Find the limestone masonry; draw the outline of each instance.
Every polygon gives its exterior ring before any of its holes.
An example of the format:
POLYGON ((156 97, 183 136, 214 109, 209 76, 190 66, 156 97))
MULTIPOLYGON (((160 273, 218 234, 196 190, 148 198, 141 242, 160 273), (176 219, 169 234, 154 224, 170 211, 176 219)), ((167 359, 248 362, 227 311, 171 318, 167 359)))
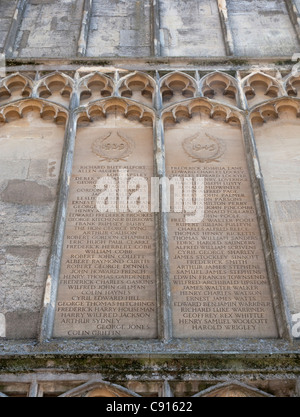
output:
POLYGON ((0 397, 296 397, 300 395, 300 99, 300 0, 133 0, 0 0, 0 397))

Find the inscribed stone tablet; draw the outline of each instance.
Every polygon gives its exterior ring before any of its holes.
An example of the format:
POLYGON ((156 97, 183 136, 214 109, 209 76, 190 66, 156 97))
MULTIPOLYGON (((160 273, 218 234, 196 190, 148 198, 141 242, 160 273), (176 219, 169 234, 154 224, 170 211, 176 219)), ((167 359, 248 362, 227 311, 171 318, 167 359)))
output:
MULTIPOLYGON (((113 120, 106 123, 105 128, 93 127, 78 131, 70 190, 63 256, 56 310, 54 336, 59 337, 137 338, 155 338, 157 334, 156 321, 155 247, 155 239, 154 218, 151 212, 134 212, 119 206, 120 198, 132 177, 137 176, 148 180, 153 174, 153 144, 152 129, 144 127, 126 128, 118 128, 118 121, 113 120), (98 212, 96 205, 96 198, 104 193, 104 189, 97 189, 96 184, 99 178, 108 177, 115 181, 116 189, 116 212, 98 212), (123 176, 120 178, 120 168, 123 176)), ((107 203, 114 196, 111 189, 107 196, 107 203)), ((132 191, 128 190, 129 202, 132 191)))
POLYGON ((170 213, 169 224, 171 283, 173 302, 173 316, 174 336, 179 338, 188 337, 276 337, 277 333, 261 241, 240 130, 220 123, 208 121, 203 122, 182 122, 179 127, 168 129, 166 133, 166 159, 168 178, 178 177, 184 182, 184 177, 191 177, 195 186, 195 177, 204 177, 204 219, 197 223, 187 223, 188 213, 170 213))

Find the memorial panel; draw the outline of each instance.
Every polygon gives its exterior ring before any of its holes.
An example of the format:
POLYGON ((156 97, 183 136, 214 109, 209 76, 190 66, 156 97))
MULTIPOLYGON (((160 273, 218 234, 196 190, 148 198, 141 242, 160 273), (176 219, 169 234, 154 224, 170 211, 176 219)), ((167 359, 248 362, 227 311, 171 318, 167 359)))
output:
POLYGON ((154 215, 144 207, 140 207, 139 191, 141 184, 147 182, 153 175, 153 138, 152 129, 123 119, 111 117, 106 121, 104 126, 99 122, 90 127, 78 130, 70 189, 64 246, 55 320, 54 337, 135 338, 153 338, 157 337, 155 262, 155 238, 154 215), (108 209, 105 213, 105 203, 108 209))
POLYGON ((166 130, 166 156, 167 174, 170 179, 178 177, 177 181, 181 182, 184 196, 183 208, 188 201, 189 185, 195 209, 194 221, 191 212, 175 212, 171 209, 169 220, 169 234, 171 285, 173 301, 173 318, 174 336, 179 338, 196 337, 277 337, 277 332, 261 240, 252 193, 240 128, 202 117, 202 119, 194 117, 191 121, 183 122, 166 130), (199 182, 196 195, 196 177, 203 178, 204 218, 200 217, 201 201, 201 182, 199 182), (192 178, 189 183, 185 178, 192 178))

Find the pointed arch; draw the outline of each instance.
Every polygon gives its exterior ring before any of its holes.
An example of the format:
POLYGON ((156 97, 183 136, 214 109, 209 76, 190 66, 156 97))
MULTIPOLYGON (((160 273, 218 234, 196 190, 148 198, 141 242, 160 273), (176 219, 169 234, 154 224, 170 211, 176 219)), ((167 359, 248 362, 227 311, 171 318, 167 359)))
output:
POLYGON ((277 119, 288 115, 292 118, 300 118, 300 99, 296 98, 286 97, 282 97, 277 99, 274 99, 266 103, 262 103, 256 106, 251 110, 250 115, 250 119, 253 126, 258 126, 270 121, 273 121, 277 119))
POLYGON ((265 392, 242 383, 237 381, 233 381, 231 382, 221 383, 209 388, 194 395, 193 397, 274 397, 274 396, 265 392))
POLYGON ((233 105, 238 107, 238 89, 237 80, 233 77, 225 73, 219 71, 215 71, 206 75, 201 79, 200 84, 200 90, 203 96, 233 105))
POLYGON ((154 117, 155 115, 153 109, 149 107, 136 102, 136 101, 130 99, 117 97, 110 97, 108 98, 94 101, 88 104, 87 106, 81 107, 77 110, 78 123, 79 127, 80 125, 92 122, 100 118, 106 118, 109 114, 116 113, 122 114, 126 118, 130 120, 134 120, 152 126, 154 122, 154 117))
POLYGON ((114 384, 100 380, 98 381, 90 381, 75 388, 59 396, 62 397, 119 397, 141 397, 140 395, 119 385, 114 384))
POLYGON ((299 97, 300 85, 300 76, 299 69, 297 72, 293 72, 287 76, 284 80, 284 87, 286 92, 288 96, 293 97, 299 97))
POLYGON ((66 124, 68 117, 68 113, 67 109, 59 105, 52 103, 46 101, 38 98, 31 98, 27 99, 23 99, 12 102, 7 104, 0 107, 0 123, 7 123, 13 120, 19 119, 23 117, 25 113, 29 111, 36 110, 39 112, 41 118, 47 120, 51 120, 58 124, 66 124))
POLYGON ((125 76, 120 79, 117 85, 116 90, 121 97, 126 97, 131 98, 144 104, 153 105, 154 99, 155 88, 156 84, 154 79, 149 75, 145 73, 138 71, 134 72, 125 76))
POLYGON ((281 97, 284 93, 283 88, 279 81, 275 78, 270 75, 264 73, 260 71, 257 71, 252 73, 245 77, 242 81, 242 88, 245 94, 249 107, 252 107, 269 99, 281 97))
POLYGON ((190 98, 196 97, 198 90, 197 82, 193 77, 180 71, 176 71, 168 74, 161 78, 160 83, 160 92, 162 99, 163 104, 166 105, 183 100, 190 98))
POLYGON ((95 100, 101 98, 109 97, 113 95, 114 89, 114 83, 113 79, 109 76, 96 71, 81 78, 79 82, 79 86, 80 102, 83 103, 87 100, 95 100))
POLYGON ((30 97, 32 94, 34 84, 32 79, 23 74, 18 72, 1 79, 0 84, 0 106, 1 103, 5 104, 14 100, 19 99, 26 97, 30 97))
POLYGON ((69 76, 61 72, 57 71, 46 75, 36 82, 34 89, 34 96, 46 100, 48 100, 54 103, 63 105, 68 108, 71 95, 74 89, 74 80, 69 76))
POLYGON ((234 125, 241 125, 244 117, 242 112, 238 109, 203 97, 198 97, 193 99, 184 101, 177 104, 174 104, 168 107, 163 110, 162 117, 163 121, 169 120, 175 123, 180 122, 182 115, 186 118, 192 118, 194 113, 201 113, 212 119, 221 120, 227 123, 234 125))

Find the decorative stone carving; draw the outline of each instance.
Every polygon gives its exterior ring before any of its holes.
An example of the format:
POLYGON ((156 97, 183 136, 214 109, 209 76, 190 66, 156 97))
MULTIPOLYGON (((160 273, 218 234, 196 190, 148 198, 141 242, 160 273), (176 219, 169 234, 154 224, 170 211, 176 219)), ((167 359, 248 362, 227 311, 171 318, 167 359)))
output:
POLYGON ((114 161, 114 162, 125 161, 132 152, 134 148, 134 143, 131 139, 127 138, 119 132, 109 132, 109 133, 99 138, 93 143, 92 147, 92 151, 101 158, 101 161, 105 161, 109 162, 114 161))
MULTIPOLYGON (((31 73, 30 77, 17 73, 1 80, 1 86, 14 89, 14 81, 19 87, 18 94, 28 87, 32 98, 28 99, 13 99, 0 108, 0 125, 22 118, 26 113, 36 109, 44 121, 48 120, 64 125, 67 121, 69 112, 65 107, 69 102, 63 98, 73 92, 82 98, 82 106, 73 110, 78 117, 78 126, 81 127, 103 119, 104 123, 112 117, 117 121, 115 136, 114 146, 119 145, 116 149, 102 148, 103 144, 108 145, 110 128, 104 138, 97 134, 93 139, 93 149, 99 161, 117 162, 130 157, 132 148, 128 139, 118 128, 124 123, 129 125, 127 121, 136 121, 146 126, 153 126, 155 119, 155 112, 152 106, 154 102, 154 93, 161 87, 164 99, 171 92, 169 104, 165 99, 165 106, 160 115, 166 127, 174 127, 178 122, 200 118, 208 122, 212 119, 218 123, 223 122, 233 126, 244 125, 246 113, 221 101, 229 95, 231 103, 237 99, 237 93, 240 87, 249 85, 261 99, 260 93, 257 89, 256 81, 262 82, 264 89, 263 93, 278 88, 278 94, 282 94, 282 83, 269 75, 258 73, 251 74, 241 82, 226 74, 217 72, 209 74, 197 81, 189 75, 178 71, 172 72, 155 81, 150 75, 139 72, 131 72, 119 79, 117 69, 113 77, 96 72, 80 78, 78 74, 51 73, 43 78, 31 73), (91 96, 84 98, 84 91, 91 91, 91 96), (40 94, 46 98, 34 98, 40 94), (207 97, 198 97, 202 93, 207 97)), ((222 141, 218 141, 223 135, 211 135, 211 131, 205 131, 206 136, 200 138, 193 132, 182 137, 185 141, 181 151, 186 153, 193 164, 201 165, 218 162, 223 152, 222 141)), ((263 94, 264 103, 254 106, 250 117, 254 126, 286 116, 299 117, 299 100, 286 97, 273 99, 263 94)))
POLYGON ((252 397, 272 397, 274 396, 255 388, 249 386, 239 382, 225 382, 227 383, 217 385, 207 389, 193 396, 194 397, 252 397))
POLYGON ((220 104, 225 104, 236 107, 240 105, 238 95, 239 83, 244 92, 248 103, 252 108, 260 103, 270 101, 283 95, 297 96, 297 85, 300 84, 299 77, 296 73, 291 74, 282 82, 268 74, 257 72, 247 75, 241 82, 228 74, 217 71, 206 75, 198 81, 190 75, 179 71, 170 72, 157 81, 148 74, 139 71, 131 72, 119 79, 119 72, 115 70, 115 76, 94 72, 75 80, 76 77, 58 71, 47 75, 42 78, 17 73, 8 76, 0 80, 0 103, 4 104, 24 98, 39 98, 60 104, 64 106, 68 106, 71 93, 76 89, 82 105, 91 104, 105 98, 114 97, 121 97, 146 106, 153 107, 156 87, 159 87, 163 104, 167 106, 201 96, 220 104))
POLYGON ((233 77, 221 72, 216 72, 207 75, 203 77, 200 83, 200 88, 202 92, 203 96, 233 105, 237 106, 237 82, 233 77))
POLYGON ((189 98, 195 97, 197 90, 197 84, 194 78, 186 74, 179 72, 172 72, 174 73, 168 74, 161 79, 161 93, 164 106, 165 105, 183 100, 189 98))
POLYGON ((58 72, 48 75, 40 80, 39 81, 36 88, 38 97, 51 100, 51 101, 66 105, 69 101, 71 94, 73 90, 74 83, 73 79, 65 74, 58 72))
POLYGON ((211 135, 207 134, 203 136, 199 134, 196 134, 191 137, 187 138, 183 141, 183 147, 185 152, 192 158, 194 162, 208 162, 218 162, 218 158, 223 155, 225 149, 225 145, 222 140, 211 135))
POLYGON ((64 125, 66 123, 68 116, 68 112, 61 107, 39 99, 30 99, 26 100, 19 100, 7 105, 0 108, 0 124, 3 123, 22 118, 25 112, 32 111, 32 109, 37 109, 42 119, 52 120, 58 124, 64 125))
POLYGON ((100 381, 98 382, 90 382, 86 383, 63 394, 59 397, 139 397, 141 396, 121 386, 106 382, 100 381))
POLYGON ((5 78, 0 81, 0 105, 11 101, 30 96, 32 92, 33 81, 26 76, 17 73, 9 76, 5 78))
POLYGON ((288 76, 284 83, 285 88, 288 95, 292 97, 297 97, 299 96, 300 86, 300 76, 299 71, 298 73, 292 74, 288 76))
POLYGON ((154 115, 153 110, 128 99, 123 99, 113 97, 115 98, 110 98, 100 101, 94 103, 79 112, 78 119, 78 125, 81 126, 94 120, 98 120, 102 118, 106 118, 110 114, 117 114, 122 115, 130 120, 135 120, 140 122, 146 125, 152 125, 154 115))
POLYGON ((197 98, 190 100, 186 100, 184 103, 176 104, 165 109, 163 113, 163 119, 165 123, 169 123, 173 124, 180 121, 184 119, 188 119, 192 118, 196 114, 202 114, 203 116, 228 123, 232 125, 240 125, 242 121, 242 114, 237 110, 228 106, 219 104, 218 102, 213 101, 206 98, 197 98))
POLYGON ((152 77, 146 74, 139 72, 135 72, 131 74, 124 77, 119 81, 118 88, 118 93, 123 97, 127 97, 145 104, 152 105, 154 96, 155 88, 155 82, 152 77))
POLYGON ((89 74, 85 76, 81 79, 79 84, 80 94, 80 100, 83 104, 89 101, 93 101, 98 99, 107 97, 112 96, 114 88, 113 81, 109 76, 97 72, 95 73, 89 74))
POLYGON ((249 107, 253 107, 252 106, 267 100, 271 98, 275 98, 283 95, 283 90, 278 81, 273 77, 269 75, 265 74, 261 72, 255 72, 245 77, 242 81, 242 85, 249 107))
POLYGON ((264 104, 256 106, 252 111, 250 115, 250 119, 254 127, 262 125, 266 122, 276 120, 284 115, 290 118, 300 117, 300 102, 289 98, 279 98, 281 99, 276 99, 264 104))

